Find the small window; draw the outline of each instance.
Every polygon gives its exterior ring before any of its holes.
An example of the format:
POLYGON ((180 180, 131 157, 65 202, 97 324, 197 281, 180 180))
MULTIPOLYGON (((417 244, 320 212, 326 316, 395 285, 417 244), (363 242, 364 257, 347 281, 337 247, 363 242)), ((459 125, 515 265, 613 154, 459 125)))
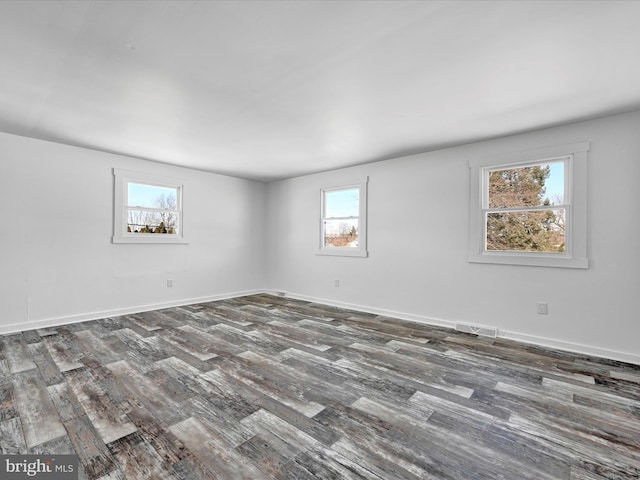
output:
POLYGON ((358 184, 322 189, 321 196, 320 249, 319 254, 328 255, 357 256, 363 257, 367 256, 366 243, 366 220, 367 180, 358 184))
POLYGON ((469 261, 473 262, 587 268, 586 247, 586 154, 589 145, 585 143, 511 155, 510 163, 477 162, 472 164, 470 243, 469 261))
POLYGON ((174 180, 141 173, 118 169, 114 169, 115 183, 114 230, 113 243, 184 243, 182 228, 182 199, 183 187, 181 183, 174 180))

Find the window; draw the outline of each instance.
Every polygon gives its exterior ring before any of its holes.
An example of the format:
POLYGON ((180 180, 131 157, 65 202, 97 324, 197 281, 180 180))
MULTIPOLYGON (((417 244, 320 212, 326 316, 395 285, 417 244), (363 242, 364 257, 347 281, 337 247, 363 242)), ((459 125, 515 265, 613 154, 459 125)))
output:
POLYGON ((579 268, 588 268, 586 252, 586 163, 589 142, 575 144, 519 153, 500 158, 470 163, 471 179, 469 262, 579 268))
POLYGON ((114 169, 115 185, 114 208, 114 228, 113 243, 185 243, 182 228, 182 199, 183 187, 181 183, 175 180, 142 173, 118 169, 114 169))
POLYGON ((367 257, 366 244, 366 227, 367 179, 360 183, 338 187, 322 189, 321 194, 320 250, 319 255, 335 255, 367 257))

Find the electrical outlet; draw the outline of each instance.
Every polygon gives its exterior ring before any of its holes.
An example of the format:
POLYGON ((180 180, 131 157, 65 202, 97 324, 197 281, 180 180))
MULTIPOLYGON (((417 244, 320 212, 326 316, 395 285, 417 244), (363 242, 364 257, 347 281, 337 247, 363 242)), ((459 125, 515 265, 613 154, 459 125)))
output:
POLYGON ((334 287, 340 287, 340 280, 334 280, 334 287))
POLYGON ((171 279, 167 279, 167 288, 172 288, 173 286, 173 280, 171 279))
POLYGON ((545 302, 537 302, 537 313, 541 315, 547 315, 548 313, 548 304, 545 302))

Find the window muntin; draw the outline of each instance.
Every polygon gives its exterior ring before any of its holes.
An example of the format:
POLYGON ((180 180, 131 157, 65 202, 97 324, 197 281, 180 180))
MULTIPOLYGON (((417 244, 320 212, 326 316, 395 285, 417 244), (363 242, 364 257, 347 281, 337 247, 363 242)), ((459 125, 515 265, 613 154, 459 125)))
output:
POLYGON ((587 161, 590 142, 570 144, 502 155, 468 162, 471 172, 468 262, 575 268, 588 268, 587 247, 587 161), (534 176, 539 175, 537 188, 533 193, 522 186, 534 176))
POLYGON ((320 250, 319 254, 332 255, 359 256, 367 256, 366 245, 366 192, 367 180, 361 183, 353 185, 322 189, 321 194, 320 250))
POLYGON ((175 179, 158 176, 141 172, 137 172, 120 169, 114 169, 115 185, 114 192, 114 233, 112 239, 114 243, 186 243, 183 234, 183 207, 182 203, 183 189, 182 183, 175 179))

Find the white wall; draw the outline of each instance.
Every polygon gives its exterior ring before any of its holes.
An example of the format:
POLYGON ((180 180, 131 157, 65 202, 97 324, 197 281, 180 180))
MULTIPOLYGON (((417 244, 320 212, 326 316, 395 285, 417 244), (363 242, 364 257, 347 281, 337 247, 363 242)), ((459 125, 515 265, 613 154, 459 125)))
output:
POLYGON ((638 209, 640 202, 640 111, 526 134, 272 183, 265 184, 0 133, 0 200, 2 207, 0 245, 0 333, 259 291, 267 287, 304 298, 417 320, 450 325, 457 321, 498 327, 504 336, 640 363, 640 324, 636 310, 640 288, 640 253, 635 246, 640 236, 638 209), (499 153, 531 149, 585 140, 592 142, 589 163, 589 270, 471 264, 467 262, 469 159, 499 153), (113 176, 110 169, 117 167, 185 178, 185 220, 191 242, 187 245, 112 245, 113 176), (369 259, 315 256, 318 244, 319 188, 357 180, 369 175, 369 259), (549 302, 548 316, 536 315, 536 301, 549 302), (174 280, 174 288, 165 287, 168 277, 174 280))
POLYGON ((268 283, 270 289, 303 298, 444 325, 459 321, 497 327, 503 336, 640 363, 640 323, 637 308, 640 291, 640 250, 636 247, 640 238, 640 112, 636 112, 407 157, 286 180, 269 184, 267 213, 268 283), (469 203, 468 160, 483 156, 583 141, 591 141, 588 170, 589 225, 588 242, 590 266, 588 270, 473 264, 467 262, 469 203), (369 175, 369 259, 315 256, 318 244, 319 188, 339 185, 369 175), (536 301, 549 302, 549 315, 536 315, 536 301), (333 287, 336 279, 340 279, 340 288, 333 287))
POLYGON ((265 286, 264 251, 264 224, 266 184, 176 167, 110 154, 0 133, 0 166, 1 218, 0 333, 157 307, 180 304, 262 290, 265 286), (185 232, 191 241, 188 245, 150 245, 112 244, 114 167, 155 173, 184 179, 185 232), (173 280, 173 288, 166 288, 168 278, 173 280))

